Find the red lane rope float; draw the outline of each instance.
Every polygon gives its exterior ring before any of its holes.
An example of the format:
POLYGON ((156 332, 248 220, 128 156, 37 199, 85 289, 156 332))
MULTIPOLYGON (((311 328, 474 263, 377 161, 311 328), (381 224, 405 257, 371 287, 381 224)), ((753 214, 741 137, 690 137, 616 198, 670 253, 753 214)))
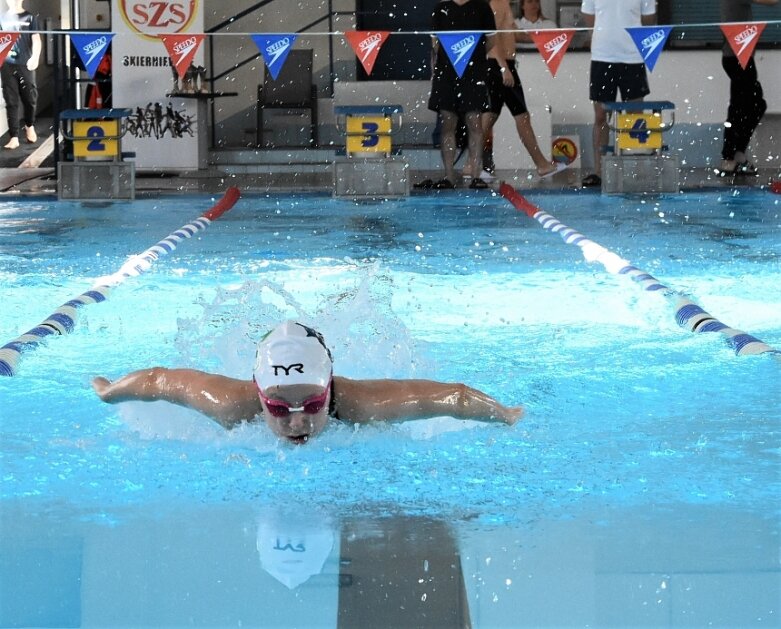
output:
POLYGON ((692 332, 718 332, 724 335, 729 346, 739 355, 771 353, 781 356, 781 352, 769 346, 755 337, 744 332, 725 325, 682 294, 667 287, 654 277, 559 221, 554 217, 538 208, 508 184, 502 183, 499 191, 514 207, 540 223, 544 229, 559 234, 566 243, 580 247, 584 257, 589 262, 600 262, 610 274, 628 276, 645 290, 654 292, 658 291, 674 303, 676 320, 678 324, 692 332))
POLYGON ((111 275, 98 278, 90 289, 59 307, 40 324, 0 348, 0 376, 12 376, 16 373, 22 353, 38 346, 50 335, 65 335, 74 329, 77 318, 77 310, 86 305, 103 302, 108 298, 110 291, 130 277, 135 277, 148 270, 156 260, 174 251, 179 243, 206 229, 210 224, 231 209, 241 196, 237 187, 229 187, 220 200, 198 218, 175 231, 142 253, 129 258, 118 271, 111 275))

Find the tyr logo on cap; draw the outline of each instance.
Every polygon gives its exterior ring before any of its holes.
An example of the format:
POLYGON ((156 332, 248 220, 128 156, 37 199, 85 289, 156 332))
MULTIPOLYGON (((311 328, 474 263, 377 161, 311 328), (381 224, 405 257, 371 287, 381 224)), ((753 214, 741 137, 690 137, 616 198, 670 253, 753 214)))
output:
POLYGON ((274 375, 277 376, 282 372, 284 372, 284 375, 290 375, 291 370, 301 374, 305 373, 304 372, 304 365, 300 363, 295 363, 287 366, 281 365, 271 365, 274 371, 274 375))

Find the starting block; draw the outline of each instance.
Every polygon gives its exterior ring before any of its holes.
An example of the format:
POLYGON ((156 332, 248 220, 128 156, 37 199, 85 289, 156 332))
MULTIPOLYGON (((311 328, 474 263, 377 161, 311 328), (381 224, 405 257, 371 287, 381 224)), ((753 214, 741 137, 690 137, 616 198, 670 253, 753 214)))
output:
POLYGON ((132 114, 131 109, 89 109, 67 110, 60 112, 61 135, 70 143, 71 150, 58 163, 58 198, 63 199, 96 200, 118 199, 131 200, 135 197, 135 163, 125 159, 135 157, 135 153, 122 153, 121 141, 127 130, 126 118, 132 114))
POLYGON ((390 198, 407 196, 409 192, 408 162, 393 145, 392 135, 401 128, 403 109, 400 105, 383 106, 338 106, 334 108, 337 130, 345 135, 344 157, 334 161, 334 195, 357 198, 368 197, 390 198))
POLYGON ((674 126, 674 115, 675 105, 669 101, 635 101, 631 102, 604 102, 605 109, 613 116, 614 120, 610 130, 614 139, 613 145, 607 147, 608 154, 602 159, 602 191, 608 193, 645 192, 659 193, 680 191, 679 172, 677 156, 668 154, 668 148, 664 143, 664 134, 674 126))

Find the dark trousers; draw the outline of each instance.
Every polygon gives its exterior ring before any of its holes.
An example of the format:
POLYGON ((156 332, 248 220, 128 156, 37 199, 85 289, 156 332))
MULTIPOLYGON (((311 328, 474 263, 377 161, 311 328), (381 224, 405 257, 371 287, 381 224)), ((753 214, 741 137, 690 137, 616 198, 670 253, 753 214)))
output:
POLYGON ((2 81, 2 92, 6 105, 6 111, 10 137, 17 137, 19 133, 19 118, 20 102, 23 107, 23 118, 25 127, 35 125, 38 92, 35 80, 35 72, 27 69, 26 65, 13 64, 5 62, 0 69, 0 77, 2 81))
POLYGON ((766 110, 767 104, 763 97, 762 87, 758 80, 757 70, 752 56, 745 70, 741 67, 736 57, 724 56, 721 64, 730 79, 730 98, 727 119, 728 124, 725 128, 722 155, 723 159, 732 160, 738 151, 745 152, 748 146, 750 139, 766 110))

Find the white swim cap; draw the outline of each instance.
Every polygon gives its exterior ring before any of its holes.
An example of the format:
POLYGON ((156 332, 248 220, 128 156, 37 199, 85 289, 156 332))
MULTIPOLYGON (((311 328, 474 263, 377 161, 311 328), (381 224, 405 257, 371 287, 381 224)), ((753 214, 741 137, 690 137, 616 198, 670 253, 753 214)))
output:
POLYGON ((317 385, 324 388, 328 385, 332 372, 332 358, 321 335, 313 329, 293 321, 286 321, 267 334, 258 344, 253 375, 256 382, 262 391, 274 386, 304 384, 317 385))

